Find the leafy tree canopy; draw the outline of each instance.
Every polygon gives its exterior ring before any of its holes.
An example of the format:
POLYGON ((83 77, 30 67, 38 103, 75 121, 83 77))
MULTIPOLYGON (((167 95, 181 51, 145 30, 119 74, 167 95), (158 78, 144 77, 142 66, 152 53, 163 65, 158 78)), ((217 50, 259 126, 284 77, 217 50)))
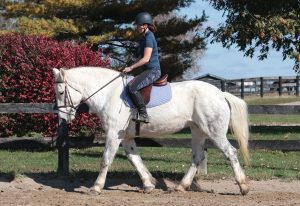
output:
POLYGON ((204 12, 201 17, 197 17, 190 19, 185 16, 180 16, 175 13, 180 9, 189 6, 194 0, 99 0, 95 1, 91 0, 27 0, 19 1, 3 0, 0 6, 4 12, 3 15, 8 19, 17 19, 16 26, 14 30, 20 33, 28 35, 43 35, 61 40, 64 39, 75 39, 79 41, 86 41, 91 43, 96 47, 98 44, 102 50, 110 54, 116 67, 122 65, 130 64, 134 59, 138 38, 133 28, 132 23, 137 13, 142 11, 146 11, 153 15, 158 31, 156 35, 161 56, 161 62, 163 73, 169 73, 170 78, 172 79, 181 75, 189 68, 197 67, 197 63, 202 52, 205 48, 204 37, 200 35, 200 30, 203 22, 207 20, 204 12))
POLYGON ((300 51, 300 47, 299 43, 300 37, 300 5, 298 0, 266 0, 262 1, 258 0, 249 1, 241 0, 207 0, 216 10, 224 11, 224 15, 226 18, 225 23, 218 25, 220 26, 216 29, 209 28, 206 33, 212 37, 212 42, 221 42, 226 49, 233 45, 238 47, 240 51, 244 52, 245 56, 253 57, 256 50, 259 50, 258 58, 261 60, 267 58, 270 47, 282 52, 283 59, 290 58, 295 60, 294 70, 299 71, 300 51))

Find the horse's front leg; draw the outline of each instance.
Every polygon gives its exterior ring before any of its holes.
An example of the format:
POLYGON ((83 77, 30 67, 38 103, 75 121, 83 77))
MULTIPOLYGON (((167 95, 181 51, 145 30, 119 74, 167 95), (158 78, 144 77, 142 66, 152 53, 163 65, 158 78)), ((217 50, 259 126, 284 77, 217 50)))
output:
POLYGON ((149 193, 155 188, 156 180, 154 179, 149 171, 143 163, 141 158, 137 151, 136 143, 135 143, 134 139, 126 139, 126 137, 122 143, 122 145, 124 148, 127 156, 132 165, 136 168, 141 179, 143 183, 144 191, 145 193, 149 193))
POLYGON ((94 194, 99 194, 103 188, 105 183, 106 177, 108 170, 109 167, 112 163, 116 153, 122 140, 122 138, 116 133, 118 132, 111 131, 107 133, 105 148, 105 152, 104 150, 102 161, 100 165, 100 171, 98 176, 95 182, 93 187, 91 188, 91 192, 94 194))

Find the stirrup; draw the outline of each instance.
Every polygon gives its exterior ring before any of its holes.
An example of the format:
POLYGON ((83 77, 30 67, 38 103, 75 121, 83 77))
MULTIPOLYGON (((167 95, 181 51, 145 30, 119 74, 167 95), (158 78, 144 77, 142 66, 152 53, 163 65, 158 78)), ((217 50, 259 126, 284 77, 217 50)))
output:
POLYGON ((147 123, 145 124, 149 123, 149 118, 147 114, 140 115, 138 112, 137 115, 132 118, 133 121, 138 122, 147 123))

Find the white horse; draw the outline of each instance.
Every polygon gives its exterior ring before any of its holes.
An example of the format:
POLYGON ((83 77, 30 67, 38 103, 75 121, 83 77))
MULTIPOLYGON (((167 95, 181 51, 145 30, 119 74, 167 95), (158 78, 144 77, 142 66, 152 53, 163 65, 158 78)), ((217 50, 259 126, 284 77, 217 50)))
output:
MULTIPOLYGON (((150 117, 150 124, 141 124, 140 133, 141 137, 154 137, 177 132, 186 127, 190 127, 192 135, 192 163, 188 170, 179 184, 175 189, 179 191, 183 191, 191 185, 194 178, 204 157, 204 144, 206 139, 211 140, 224 154, 230 160, 235 176, 236 180, 243 195, 247 194, 249 190, 249 184, 238 160, 236 150, 230 143, 226 136, 229 125, 230 125, 240 146, 241 151, 246 162, 249 160, 248 145, 248 118, 247 107, 244 101, 228 93, 221 91, 213 85, 200 81, 185 81, 181 82, 171 83, 171 87, 173 95, 171 101, 158 107, 148 108, 148 113, 150 117)), ((142 181, 145 192, 151 192, 155 187, 156 182, 142 161, 141 157, 137 153, 136 145, 134 140, 135 134, 135 124, 131 119, 135 112, 130 108, 126 106, 120 97, 124 87, 124 81, 119 72, 113 70, 103 68, 81 67, 66 70, 60 69, 53 69, 55 80, 55 88, 57 103, 59 110, 59 117, 69 122, 74 119, 77 106, 83 101, 87 103, 91 112, 96 113, 102 121, 106 137, 105 149, 99 175, 90 191, 100 193, 104 186, 109 166, 110 167, 121 142, 124 148, 129 161, 135 166, 142 181), (96 92, 99 88, 103 88, 100 91, 96 92)))

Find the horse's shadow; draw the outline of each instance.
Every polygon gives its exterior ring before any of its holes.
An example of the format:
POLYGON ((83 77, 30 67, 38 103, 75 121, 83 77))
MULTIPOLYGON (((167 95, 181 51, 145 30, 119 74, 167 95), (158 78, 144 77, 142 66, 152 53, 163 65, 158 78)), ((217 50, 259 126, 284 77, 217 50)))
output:
MULTIPOLYGON (((44 186, 62 190, 69 192, 81 193, 86 194, 90 194, 90 189, 93 185, 98 175, 98 172, 87 171, 82 169, 81 171, 73 172, 67 175, 59 175, 55 172, 45 173, 26 173, 23 175, 31 179, 36 183, 44 186)), ((112 174, 108 174, 105 185, 104 190, 118 190, 126 192, 143 192, 143 185, 138 175, 138 174, 130 172, 113 172, 112 174), (120 178, 122 177, 128 177, 126 178, 120 178)), ((175 187, 178 185, 179 181, 177 180, 173 180, 174 177, 178 178, 181 174, 167 173, 162 174, 164 175, 157 174, 156 179, 156 185, 155 189, 160 190, 164 192, 171 192, 175 191, 175 187)), ((223 195, 240 195, 239 193, 227 192, 217 192, 211 189, 203 188, 197 183, 193 182, 189 190, 196 192, 202 192, 223 195)), ((0 173, 0 182, 11 182, 14 178, 12 174, 8 173, 0 173)))
MULTIPOLYGON (((150 157, 142 157, 143 161, 155 161, 168 162, 166 163, 172 162, 176 162, 176 159, 173 159, 169 158, 169 159, 150 157)), ((81 153, 76 153, 78 154, 73 154, 71 155, 78 156, 89 157, 96 158, 100 158, 102 155, 102 153, 88 153, 90 154, 83 153, 85 154, 81 153)), ((124 154, 116 154, 115 158, 116 157, 118 159, 124 160, 128 160, 128 157, 124 154)))
POLYGON ((14 174, 10 173, 6 173, 0 172, 0 182, 6 182, 7 183, 12 181, 14 174))
MULTIPOLYGON (((39 184, 53 188, 59 189, 70 192, 88 193, 93 185, 97 177, 98 172, 92 172, 83 170, 83 171, 74 172, 68 175, 58 175, 55 173, 29 173, 23 174, 35 182, 39 184)), ((105 185, 104 190, 118 190, 134 192, 141 192, 143 188, 143 185, 137 174, 133 174, 132 172, 113 172, 113 175, 108 174, 105 185), (119 177, 129 177, 127 178, 121 178, 119 177)), ((164 191, 168 191, 169 189, 162 178, 158 178, 157 181, 156 188, 164 191)), ((5 180, 8 182, 10 180, 5 180)))

